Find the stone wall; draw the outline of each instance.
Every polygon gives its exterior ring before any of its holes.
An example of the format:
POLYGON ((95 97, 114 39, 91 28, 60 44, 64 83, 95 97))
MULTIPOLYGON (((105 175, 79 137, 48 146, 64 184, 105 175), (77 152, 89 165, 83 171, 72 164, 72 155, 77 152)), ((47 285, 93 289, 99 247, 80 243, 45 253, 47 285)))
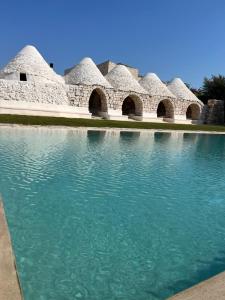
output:
POLYGON ((67 86, 53 83, 21 82, 12 80, 8 80, 0 79, 0 99, 10 101, 22 101, 40 103, 52 104, 65 105, 69 104, 66 92, 66 87, 67 86))
POLYGON ((205 123, 208 124, 224 124, 224 101, 222 100, 209 99, 207 104, 205 114, 205 123))
MULTIPOLYGON (((99 94, 102 102, 102 110, 100 116, 105 117, 122 117, 122 108, 123 102, 128 96, 132 98, 135 104, 136 109, 135 112, 136 116, 141 116, 145 119, 157 118, 157 107, 162 100, 167 110, 167 117, 175 120, 186 120, 186 113, 188 106, 193 105, 200 110, 199 116, 203 111, 203 105, 200 101, 196 102, 173 98, 167 98, 159 96, 154 96, 128 91, 117 90, 113 88, 107 88, 97 85, 69 85, 45 82, 47 83, 37 82, 22 82, 14 80, 8 80, 0 79, 0 101, 19 101, 42 104, 67 105, 74 108, 80 113, 89 114, 89 100, 91 95, 94 90, 99 94)), ((221 103, 215 100, 210 100, 207 112, 207 123, 215 123, 223 122, 221 115, 222 108, 221 103)))
POLYGON ((116 66, 116 64, 110 61, 105 61, 107 62, 104 62, 100 64, 97 65, 98 68, 104 77, 106 75, 116 66))
POLYGON ((188 101, 186 100, 173 98, 158 96, 148 96, 148 99, 146 99, 144 107, 144 111, 147 112, 151 113, 153 115, 154 113, 156 118, 157 116, 157 109, 160 102, 162 101, 166 107, 168 111, 168 115, 173 115, 175 119, 181 119, 186 120, 186 114, 187 110, 190 105, 196 105, 197 108, 198 106, 199 112, 199 116, 200 118, 204 105, 200 102, 188 101))
POLYGON ((70 105, 77 107, 82 107, 88 109, 90 96, 93 91, 96 90, 100 96, 104 104, 103 106, 105 107, 104 111, 113 113, 113 110, 117 114, 122 115, 122 105, 124 100, 129 96, 133 99, 137 107, 138 115, 141 115, 145 111, 150 111, 150 106, 149 95, 141 94, 133 92, 129 92, 111 89, 96 85, 95 86, 73 85, 69 85, 68 88, 67 94, 70 105))

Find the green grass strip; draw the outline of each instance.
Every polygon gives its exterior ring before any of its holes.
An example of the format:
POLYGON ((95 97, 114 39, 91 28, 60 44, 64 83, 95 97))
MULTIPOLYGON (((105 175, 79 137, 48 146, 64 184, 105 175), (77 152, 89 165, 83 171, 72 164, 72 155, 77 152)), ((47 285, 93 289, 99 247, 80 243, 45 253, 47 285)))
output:
POLYGON ((119 128, 142 129, 151 129, 174 130, 202 131, 212 131, 225 132, 225 126, 213 125, 197 125, 165 123, 152 123, 148 122, 126 121, 104 120, 73 118, 54 117, 36 116, 14 115, 7 115, 2 114, 0 117, 0 123, 16 124, 29 125, 57 126, 82 127, 100 127, 119 128))

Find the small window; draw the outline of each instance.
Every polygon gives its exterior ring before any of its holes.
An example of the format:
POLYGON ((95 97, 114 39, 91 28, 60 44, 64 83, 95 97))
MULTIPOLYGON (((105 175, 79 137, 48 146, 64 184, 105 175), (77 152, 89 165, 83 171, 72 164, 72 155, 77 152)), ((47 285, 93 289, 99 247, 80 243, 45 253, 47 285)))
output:
POLYGON ((52 68, 54 68, 54 64, 52 63, 50 63, 50 68, 54 69, 52 68))
POLYGON ((20 81, 27 81, 27 78, 26 73, 20 73, 20 81))

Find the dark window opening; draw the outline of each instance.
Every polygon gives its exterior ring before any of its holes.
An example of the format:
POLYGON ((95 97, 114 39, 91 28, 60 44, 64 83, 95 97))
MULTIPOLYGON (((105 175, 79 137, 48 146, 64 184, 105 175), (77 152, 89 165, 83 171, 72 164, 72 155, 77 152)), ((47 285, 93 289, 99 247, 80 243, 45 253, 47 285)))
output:
POLYGON ((26 73, 20 73, 20 81, 27 81, 27 78, 26 73))
POLYGON ((53 69, 54 68, 54 64, 52 63, 48 64, 51 66, 49 67, 53 69))

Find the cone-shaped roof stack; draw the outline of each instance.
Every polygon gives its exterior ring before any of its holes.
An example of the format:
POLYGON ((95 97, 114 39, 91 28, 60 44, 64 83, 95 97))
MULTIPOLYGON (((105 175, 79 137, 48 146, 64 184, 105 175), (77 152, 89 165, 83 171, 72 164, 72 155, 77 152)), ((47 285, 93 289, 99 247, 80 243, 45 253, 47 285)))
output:
POLYGON ((35 81, 45 80, 60 83, 58 82, 63 83, 63 78, 55 73, 53 69, 47 63, 42 56, 34 46, 27 45, 23 49, 1 70, 1 74, 5 75, 15 73, 25 73, 31 77, 35 81))
POLYGON ((139 82, 140 85, 152 96, 160 96, 172 98, 176 98, 170 91, 167 87, 159 78, 155 73, 147 73, 139 82))
POLYGON ((180 78, 175 78, 167 85, 168 89, 178 98, 191 101, 200 101, 188 88, 180 78))
POLYGON ((109 88, 113 88, 110 84, 104 77, 100 71, 91 58, 86 57, 77 65, 72 68, 65 76, 66 83, 69 84, 73 84, 94 85, 98 85, 103 86, 109 88))
POLYGON ((118 65, 114 67, 105 77, 110 83, 114 88, 125 91, 131 91, 139 93, 148 94, 142 87, 138 82, 132 75, 128 69, 123 65, 118 65))

